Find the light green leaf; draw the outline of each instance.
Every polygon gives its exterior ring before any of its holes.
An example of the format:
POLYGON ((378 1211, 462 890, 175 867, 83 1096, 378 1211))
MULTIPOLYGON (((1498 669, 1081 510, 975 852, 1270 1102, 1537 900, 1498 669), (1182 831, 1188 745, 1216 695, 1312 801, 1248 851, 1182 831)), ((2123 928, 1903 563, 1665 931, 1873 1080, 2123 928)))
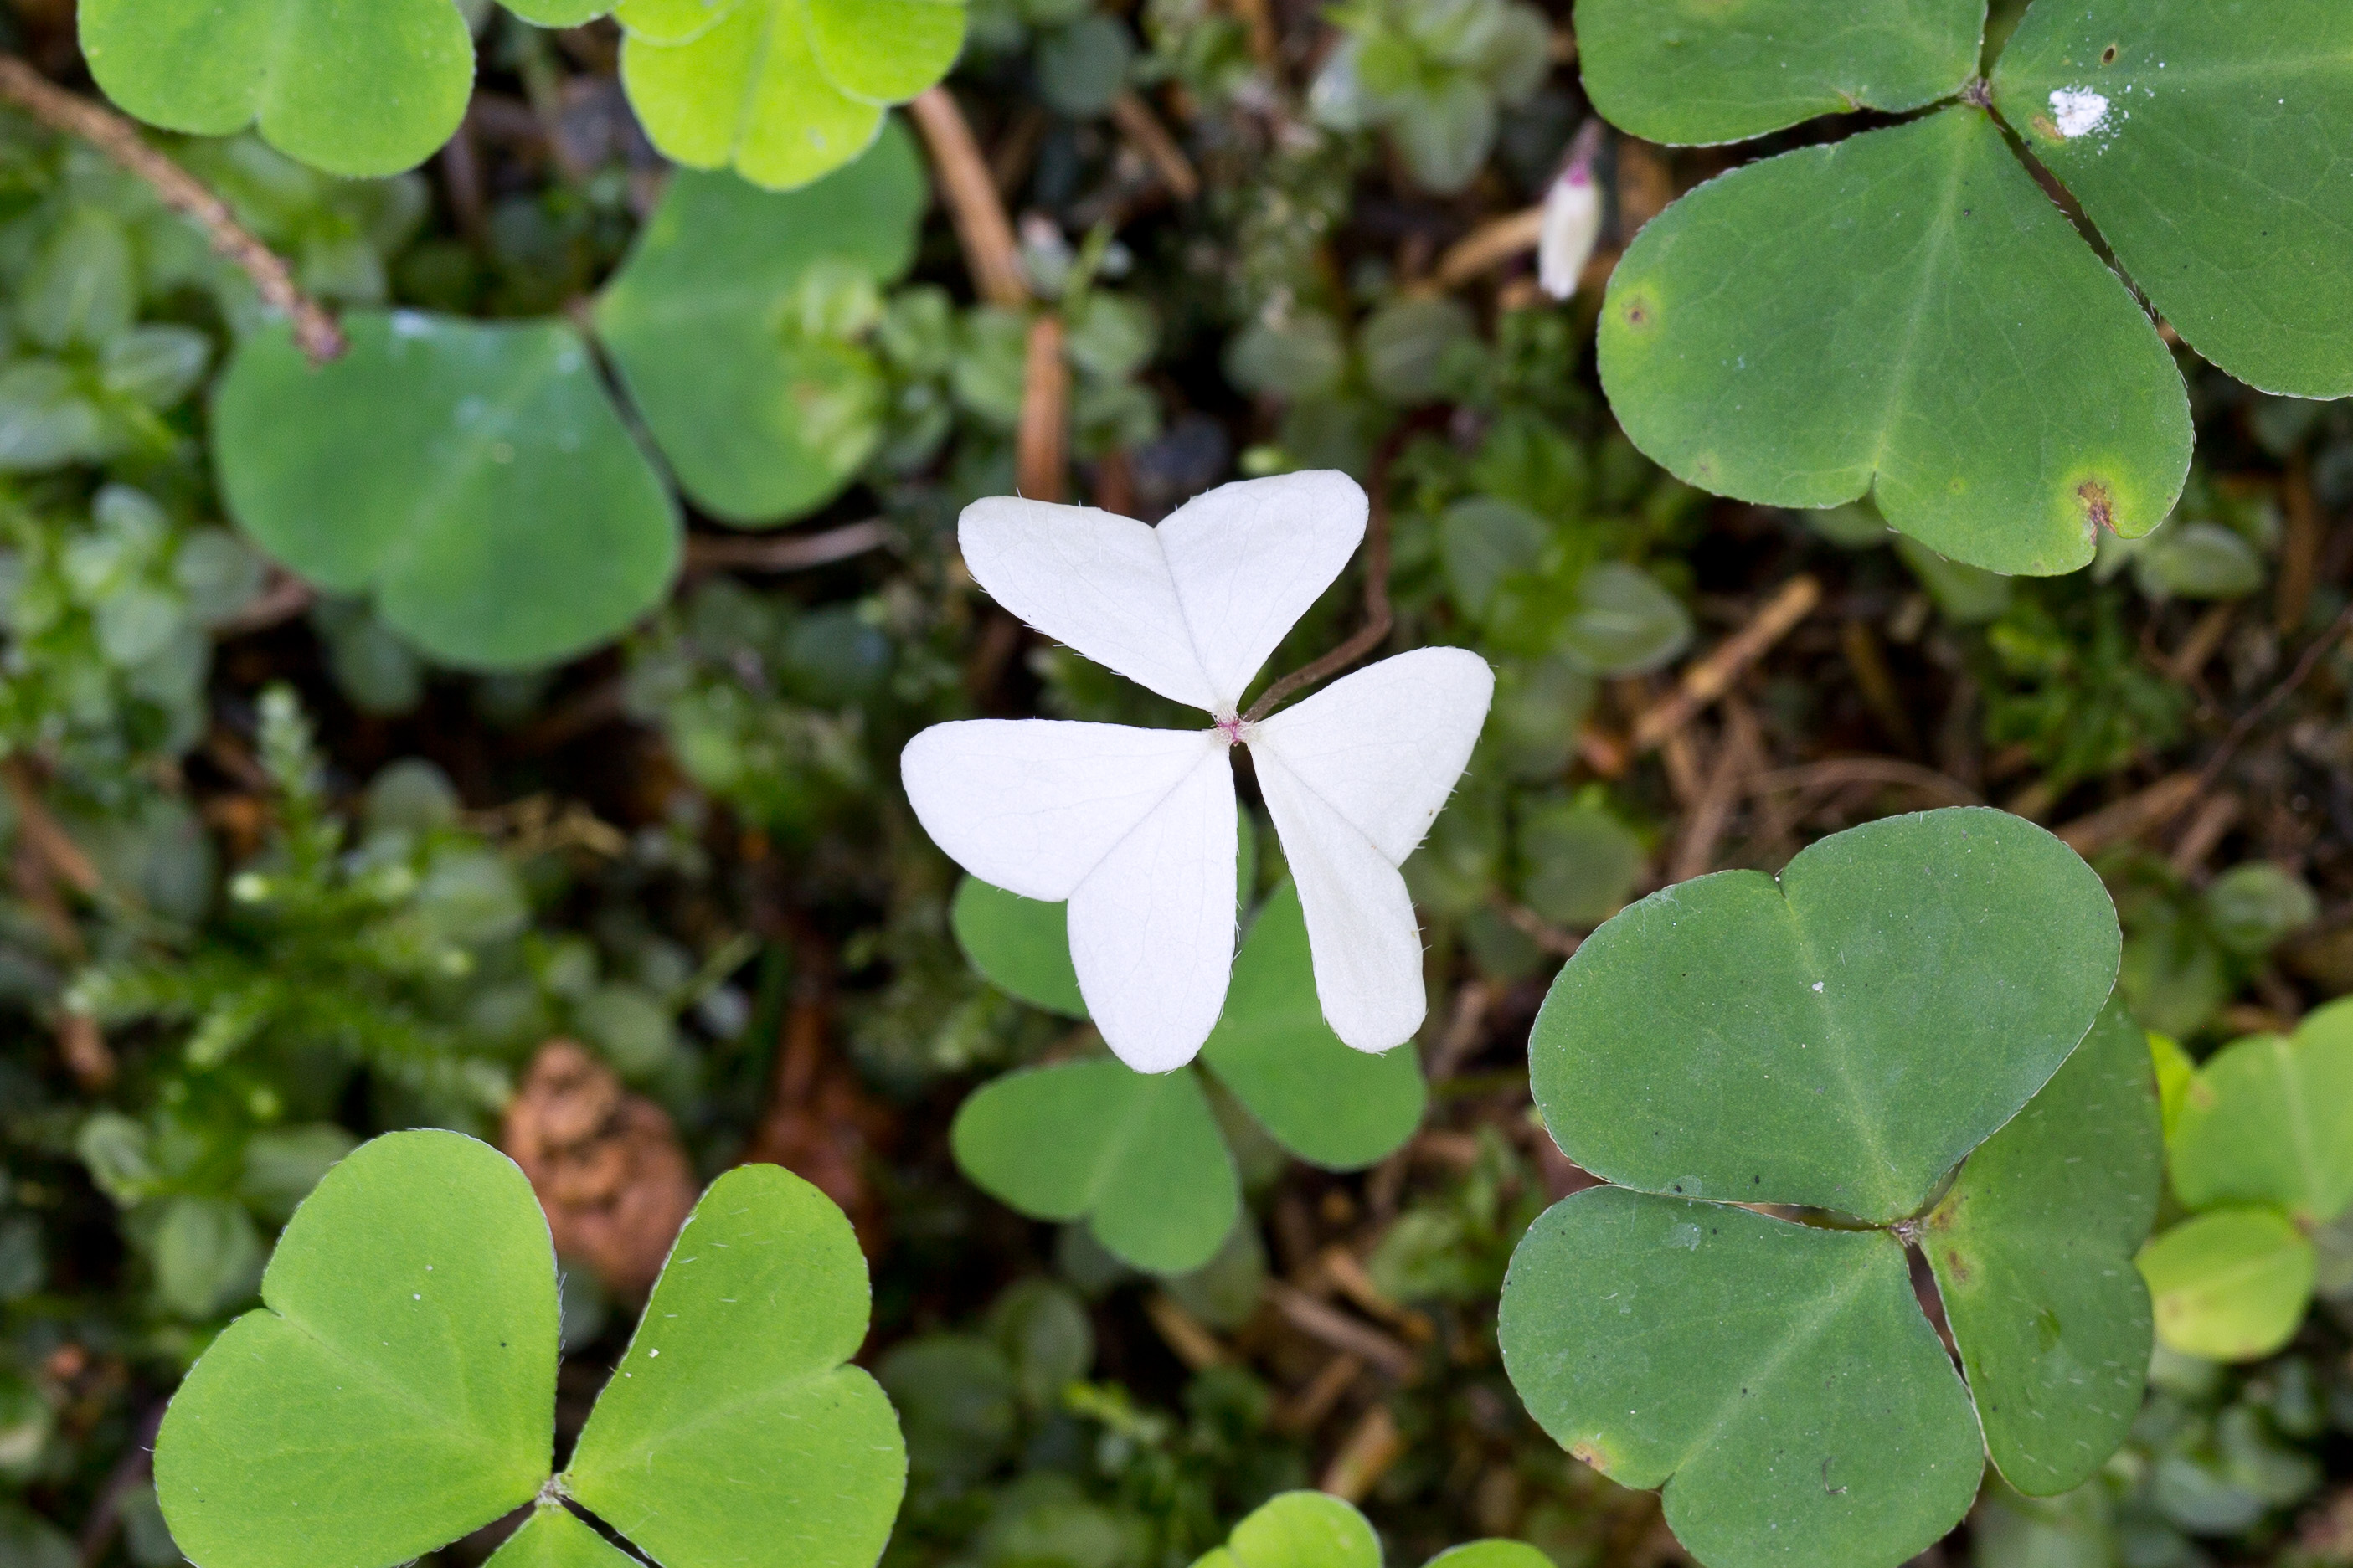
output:
POLYGON ((2353 170, 2337 154, 2353 115, 2353 12, 2330 0, 2040 0, 2010 38, 1993 76, 1996 105, 2034 153, 2069 189, 2158 311, 2201 354, 2239 379, 2270 392, 2325 399, 2353 394, 2353 277, 2340 262, 2353 237, 2353 170))
POLYGON ((852 99, 883 106, 909 100, 939 80, 954 66, 963 45, 966 18, 964 0, 808 0, 808 31, 820 69, 837 89, 852 99))
POLYGON ((2289 1038, 2267 1034, 2236 1040, 2203 1065, 2184 1094, 2170 1152, 2174 1190, 2191 1210, 2242 1204, 2274 1205, 2311 1224, 2327 1224, 2353 1205, 2353 998, 2331 1004, 2306 1017, 2289 1038))
MULTIPOLYGON (((788 189, 810 183, 857 158, 879 134, 884 116, 879 106, 843 95, 822 72, 807 29, 807 0, 741 0, 699 35, 680 43, 663 43, 640 29, 634 0, 624 9, 623 80, 633 109, 655 146, 677 162, 700 170, 732 166, 745 178, 770 189, 788 189)), ((692 0, 646 7, 665 13, 691 11, 692 0)))
POLYGON ((455 132, 472 90, 474 64, 471 33, 451 0, 85 0, 79 10, 79 41, 93 75, 109 97, 131 114, 170 130, 225 136, 255 123, 270 146, 328 173, 353 177, 391 174, 420 163, 455 132))
POLYGON ((1581 929, 1599 925, 1620 910, 1646 858, 1641 839, 1603 805, 1572 798, 1558 798, 1532 805, 1522 817, 1519 834, 1523 871, 1520 890, 1525 900, 1546 919, 1581 929))
POLYGON ((867 1335, 871 1299, 865 1262, 849 1221, 816 1187, 775 1165, 744 1165, 722 1175, 704 1194, 679 1237, 636 1332, 585 1426, 563 1481, 570 1495, 659 1563, 702 1564, 761 1561, 788 1541, 794 1561, 809 1568, 871 1568, 887 1539, 904 1489, 906 1453, 890 1402, 865 1371, 847 1363, 867 1335))
POLYGON ((629 37, 661 45, 684 44, 698 38, 739 10, 746 0, 618 0, 612 14, 629 37))
POLYGON ((496 1568, 632 1568, 638 1561, 609 1543, 597 1531, 559 1503, 542 1502, 528 1520, 488 1560, 496 1568))
POLYGON ((1137 1268, 1162 1274, 1184 1273, 1209 1260, 1234 1225, 1240 1204, 1239 1175, 1197 1076, 1189 1068, 1157 1077, 1136 1073, 1117 1061, 1098 1058, 1008 1073, 978 1089, 958 1110, 950 1136, 957 1163, 982 1190, 1032 1217, 1065 1221, 1085 1218, 1105 1249, 1137 1268))
POLYGON ((1764 134, 1818 116, 1865 109, 1895 111, 1915 109, 1958 91, 1978 68, 1985 0, 1578 0, 1575 22, 1583 81, 1597 110, 1633 135, 1668 144, 1717 143, 1764 134))
POLYGON ((1419 1125, 1428 1098, 1418 1056, 1410 1043, 1382 1055, 1366 1055, 1345 1047, 1325 1021, 1314 985, 1306 930, 1296 888, 1287 880, 1271 894, 1252 922, 1234 964, 1223 1014, 1201 1052, 1202 1062, 1287 1151, 1312 1163, 1334 1170, 1356 1170, 1378 1162, 1404 1143, 1419 1125))
POLYGON ((614 407, 580 336, 563 323, 485 324, 403 312, 348 316, 349 353, 322 368, 309 366, 281 327, 246 341, 215 394, 213 453, 230 513, 251 539, 299 574, 332 594, 373 591, 384 619, 444 664, 481 668, 543 665, 612 637, 661 598, 678 565, 681 531, 674 505, 614 407))
POLYGON ((595 309, 596 327, 634 402, 685 489, 702 507, 732 522, 770 522, 807 513, 838 494, 872 453, 882 429, 884 387, 871 354, 852 342, 807 331, 792 319, 797 294, 815 266, 833 263, 880 284, 898 279, 911 263, 928 187, 909 135, 894 128, 855 163, 798 191, 766 193, 731 174, 679 174, 595 309))
POLYGON ((2137 1259, 2153 1299, 2157 1337, 2168 1349, 2213 1361, 2259 1360, 2284 1346, 2301 1322, 2315 1284, 2316 1258, 2312 1243, 2276 1209, 2232 1207, 2198 1215, 2154 1238, 2137 1259))
POLYGON ((1426 1568, 1549 1568, 1552 1559, 1534 1546, 1518 1541, 1490 1539, 1465 1543, 1447 1550, 1431 1558, 1426 1568))
POLYGON ((2187 1091, 2196 1073, 2196 1064, 2174 1039, 2153 1032, 2147 1036, 2158 1091, 2165 1140, 2169 1149, 2187 1091))
POLYGON ((1769 1563, 1841 1568, 1897 1563, 1929 1546, 1964 1515, 1978 1489, 1984 1457, 1968 1395, 1913 1296, 1904 1247, 1888 1235, 1805 1227, 1743 1209, 1596 1187, 1563 1200, 1536 1221, 1514 1256, 1502 1298, 1498 1334, 1506 1368, 1530 1414, 1562 1447, 1626 1487, 1662 1487, 1667 1522, 1692 1555, 1715 1568, 1769 1563))
POLYGON ((1953 1187, 1920 1227, 1919 1244, 1931 1264, 1976 1401, 1989 1451, 2009 1482, 2031 1497, 2062 1493, 2087 1479, 2120 1444, 2139 1411, 2151 1342, 2151 1304, 2131 1261, 2155 1218, 2163 1155, 2158 1103, 2145 1037, 2113 1000, 2077 1050, 2020 1114, 1969 1156, 1953 1187))
POLYGON ((1220 1568, 1381 1568, 1382 1555, 1379 1541, 1361 1511, 1342 1499, 1317 1491, 1294 1490, 1275 1495, 1235 1525, 1227 1543, 1202 1557, 1200 1564, 1218 1563, 1220 1568))
POLYGON ((1031 1005, 1074 1018, 1088 1017, 1068 948, 1067 904, 1029 900, 967 876, 958 886, 950 909, 951 926, 968 962, 987 980, 1008 994, 1031 1005))
POLYGON ((2040 1089, 2097 1017, 2117 972, 2120 936, 2105 888, 2073 850, 2031 822, 1987 808, 1953 808, 1885 819, 1820 840, 1790 861, 1778 880, 1753 871, 1723 872, 1678 884, 1631 905, 1588 938, 1560 973, 1533 1029, 1530 1053, 1534 1094, 1555 1137, 1573 1160, 1610 1181, 1679 1196, 1809 1204, 1883 1223, 1917 1212, 1940 1179, 2040 1089))
POLYGON ((613 0, 501 0, 506 9, 522 20, 543 28, 565 28, 582 26, 613 10, 613 0))
POLYGON ((214 1342, 174 1395, 156 1443, 157 1494, 174 1537, 191 1559, 211 1568, 313 1568, 323 1560, 353 1568, 385 1568, 427 1552, 531 1500, 550 1467, 558 1331, 554 1258, 545 1222, 523 1173, 494 1148, 451 1131, 396 1132, 368 1143, 330 1171, 287 1226, 262 1281, 265 1308, 239 1317, 214 1342))
POLYGON ((2146 314, 2027 174, 1983 111, 1956 107, 1914 122, 1766 159, 1701 186, 1642 229, 1612 276, 1599 333, 1600 368, 1614 410, 1635 444, 1682 479, 1716 492, 1767 505, 1824 509, 1871 492, 1890 525, 1956 560, 2001 573, 2051 575, 2090 562, 2099 527, 2137 536, 2167 516, 2184 481, 2193 438, 2183 382, 2146 314))

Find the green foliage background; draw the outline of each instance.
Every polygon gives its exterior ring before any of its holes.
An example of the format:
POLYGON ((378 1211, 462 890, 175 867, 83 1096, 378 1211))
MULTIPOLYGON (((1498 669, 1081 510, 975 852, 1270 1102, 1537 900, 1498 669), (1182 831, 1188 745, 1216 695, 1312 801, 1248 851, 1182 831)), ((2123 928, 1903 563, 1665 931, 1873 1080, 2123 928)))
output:
MULTIPOLYGON (((1921 807, 1984 801, 2063 829, 2093 862, 2122 922, 2119 1000, 2174 1047, 2168 1183, 2149 1257, 2160 1348, 2124 1447, 2055 1499, 1987 1481, 1963 1532, 1937 1550, 1996 1568, 2353 1563, 2353 1222, 2326 1160, 2295 1181, 2260 1166, 2284 1124, 2346 1143, 2320 1068, 2227 1097, 2353 987, 2353 417, 2168 344, 1972 107, 1968 5, 1907 5, 1872 67, 1732 122, 1648 123, 1607 62, 1636 5, 895 0, 920 32, 955 12, 963 51, 824 56, 825 0, 745 0, 694 31, 684 10, 413 5, 324 51, 362 74, 290 98, 269 84, 181 111, 150 98, 212 79, 163 13, 298 28, 328 7, 84 0, 78 30, 51 6, 0 16, 12 51, 158 125, 152 139, 343 318, 353 349, 313 372, 263 309, 250 279, 90 146, 0 110, 0 1565, 171 1568, 143 1455, 166 1398, 259 1279, 299 1199, 363 1138, 409 1126, 507 1138, 518 1095, 550 1040, 573 1039, 658 1117, 694 1189, 748 1157, 792 1166, 849 1214, 874 1275, 863 1363, 906 1433, 894 1568, 1181 1568, 1214 1550, 1262 1565, 1235 1530, 1277 1494, 1319 1482, 1353 1493, 1391 1563, 1479 1537, 1531 1542, 1561 1568, 1675 1561, 1656 1499, 1572 1461, 1525 1411, 1496 1343, 1514 1246, 1548 1205, 1590 1180, 1556 1148, 1531 1093, 1527 1047, 1562 951, 1640 896, 1690 874, 1779 870, 1833 832, 1921 807), (1023 980, 974 939, 954 870, 896 797, 896 752, 923 725, 952 717, 1176 721, 1166 705, 1024 632, 975 591, 954 558, 955 518, 1014 488, 1032 323, 1062 321, 1072 497, 1153 518, 1215 482, 1318 465, 1381 485, 1389 508, 1396 647, 1472 647, 1498 668, 1479 756, 1407 874, 1426 925, 1425 1110, 1401 1058, 1380 1126, 1326 1126, 1309 1083, 1267 1088, 1212 1059, 1176 1082, 1223 1206, 1179 1259, 1105 1235, 1104 1208, 1026 1201, 959 1153, 958 1113, 1058 1074, 1132 1097, 1062 989, 1023 980), (1890 529, 1859 486, 1725 500, 1617 386, 1602 288, 1542 296, 1524 258, 1451 274, 1450 246, 1541 200, 1575 131, 1609 117, 1599 169, 1613 309, 1636 296, 1646 254, 1773 296, 1716 319, 1735 355, 1780 310, 1792 331, 1847 319, 1845 292, 1810 286, 1801 192, 1778 200, 1777 258, 1706 237, 1754 159, 1860 160, 1911 137, 1997 184, 2169 403, 2142 538, 2101 532, 2088 565, 1890 529), (976 289, 913 121, 889 106, 948 77, 1013 219, 1029 300, 976 289), (827 156, 705 111, 746 29, 790 26, 828 96, 733 100, 817 105, 827 156), (1748 622, 1795 574, 1819 605, 1666 747, 1627 739, 1680 670, 1748 622), (348 113, 391 62, 422 63, 417 126, 348 113), (1140 109, 1200 182, 1184 195, 1138 132, 1140 109), (2200 1248, 2261 1264, 2232 1296, 2200 1248)), ((559 1462, 641 1304, 582 1253, 564 1265, 559 1462)), ((2200 265, 2253 273, 2259 304, 2331 322, 2342 257, 2232 231, 2211 203, 2200 265)), ((2147 216, 2102 166, 2048 163, 2129 272, 2147 216)), ((2023 52, 1993 79, 2015 124, 2075 45, 1998 4, 2023 52)), ((1352 572, 1274 660, 1279 673, 1356 625, 1352 572)), ((2339 26, 2333 8, 2239 20, 2249 47, 2339 26)), ((1273 910, 1285 872, 1264 826, 1246 882, 1251 907, 1273 910)), ((1235 1031, 1313 1032, 1293 987, 1235 1031)), ((2077 399, 2085 419, 2127 420, 2111 379, 2077 399)), ((1956 460, 1992 462, 1983 434, 1944 421, 1956 460)), ((1823 400, 1784 398, 1775 417, 1820 421, 1823 400)), ((470 1536, 441 1561, 478 1564, 497 1543, 470 1536)))

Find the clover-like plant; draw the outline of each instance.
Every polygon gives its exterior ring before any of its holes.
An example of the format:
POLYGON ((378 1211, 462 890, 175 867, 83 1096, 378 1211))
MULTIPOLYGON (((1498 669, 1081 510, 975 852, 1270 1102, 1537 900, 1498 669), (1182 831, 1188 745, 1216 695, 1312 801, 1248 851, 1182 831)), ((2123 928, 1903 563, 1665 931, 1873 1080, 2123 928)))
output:
POLYGON ((1918 118, 1754 163, 1695 189, 1641 230, 1615 270, 1599 329, 1600 374, 1620 421, 1637 446, 1688 482, 1757 503, 1821 509, 1873 494, 1889 523, 1947 556, 2006 574, 2057 574, 2089 563, 2100 528, 2137 537, 2164 520, 2181 489, 2194 437, 2182 380, 2137 290, 2198 352, 2234 376, 2275 394, 2332 398, 2353 391, 2353 274, 2328 260, 2353 218, 2353 172, 2333 154, 2353 127, 2353 14, 2333 0, 2285 0, 2252 18, 2203 0, 2035 0, 1981 81, 1984 0, 1580 0, 1575 16, 1585 85, 1600 113, 1632 134, 1675 145, 1735 142, 1820 116, 1871 110, 1918 118), (2036 183, 2042 173, 2062 184, 2125 276, 2121 279, 2036 183))
MULTIPOLYGON (((1382 1568, 1383 1555, 1379 1540, 1363 1514, 1345 1500, 1322 1492, 1302 1490, 1279 1493, 1237 1523, 1227 1541, 1197 1559, 1192 1568, 1382 1568)), ((1514 1540, 1488 1539, 1453 1547, 1429 1560, 1429 1568, 1546 1568, 1551 1560, 1535 1547, 1514 1540)))
POLYGON ((674 500, 617 411, 581 335, 564 321, 487 324, 404 311, 348 316, 349 352, 323 367, 310 365, 282 324, 245 342, 215 392, 213 452, 229 512, 259 545, 311 583, 333 593, 372 593, 384 620, 446 664, 489 668, 546 664, 607 639, 652 605, 668 587, 681 552, 681 526, 674 500))
POLYGON ((2353 1209, 2353 1000, 2340 1000, 2308 1016, 2290 1036, 2256 1035, 2232 1042, 2191 1073, 2184 1069, 2167 1146, 2173 1193, 2193 1216, 2151 1240, 2137 1261, 2154 1297, 2158 1336, 2173 1350, 2217 1360, 2252 1360, 2285 1345, 2302 1321, 2315 1287, 2316 1262, 2313 1234, 2353 1209))
POLYGON ((1112 1051, 1142 1072, 1168 1072, 1192 1060, 1221 1016, 1232 966, 1236 925, 1237 805, 1229 752, 1246 745, 1299 891, 1322 1010, 1340 1040, 1361 1051, 1384 1052, 1412 1037, 1426 1012, 1419 926, 1398 867, 1423 837, 1466 765, 1493 690, 1489 667, 1468 650, 1429 647, 1384 659, 1271 716, 1241 703, 1268 655, 1345 564, 1366 531, 1366 496, 1345 474, 1319 470, 1229 484, 1192 500, 1155 527, 1096 510, 992 497, 965 509, 958 537, 974 580, 1029 625, 1165 697, 1214 716, 1208 730, 1167 731, 1052 721, 969 721, 932 726, 905 747, 901 771, 912 806, 936 843, 974 876, 1029 899, 1067 903, 1070 948, 1080 991, 1112 1051))
POLYGON ((2129 1261, 2153 1219, 2161 1152, 2158 1108, 2145 1037, 2108 1000, 2119 962, 2118 923, 2100 879, 2063 842, 2019 817, 1974 807, 1885 819, 1815 843, 1775 878, 1733 870, 1672 886, 1623 910, 1586 941, 1555 982, 1530 1039, 1532 1089, 1553 1136, 1570 1158, 1611 1184, 1571 1195, 1539 1218, 1513 1258, 1498 1327, 1506 1369, 1532 1415, 1571 1452, 1628 1486, 1663 1488, 1667 1522, 1709 1568, 1764 1563, 1895 1564, 1926 1548, 1964 1514, 1989 1455, 2019 1491, 2045 1496, 2075 1487, 2118 1445, 2137 1408, 2150 1343, 2150 1303, 2129 1261), (1911 1285, 1907 1245, 1926 1254, 1966 1375, 1958 1377, 1911 1285))
MULTIPOLYGON (((1232 1230, 1240 1209, 1238 1169, 1201 1080, 1205 1069, 1291 1154, 1328 1170, 1358 1170, 1387 1157, 1414 1133, 1426 1102, 1426 1088, 1413 1050, 1370 1055, 1349 1050, 1326 1024, 1317 1003, 1308 933, 1296 889, 1286 882, 1263 903, 1236 957, 1222 1014, 1193 1067, 1155 1076, 1100 1057, 1008 1073, 976 1090, 959 1110, 951 1135, 957 1163, 982 1189, 1032 1217, 1086 1222, 1104 1249, 1135 1267, 1165 1275, 1186 1272, 1208 1263, 1232 1230)), ((967 878, 953 904, 954 928, 976 967, 1001 989, 1053 1013, 1086 1017, 1066 934, 1066 910, 967 878)))
MULTIPOLYGON (((309 364, 281 325, 241 344, 215 394, 212 451, 229 512, 252 539, 301 576, 331 593, 373 595, 383 620, 440 663, 476 669, 545 666, 612 637, 659 602, 674 580, 682 538, 676 500, 623 418, 584 338, 568 321, 482 323, 411 310, 347 317, 350 350, 323 367, 309 364)), ((803 513, 837 495, 871 457, 883 432, 883 374, 857 338, 881 310, 878 289, 910 264, 925 193, 911 137, 895 129, 851 166, 802 192, 764 193, 730 175, 681 174, 593 313, 596 330, 680 483, 707 510, 736 522, 773 521, 803 513)))
POLYGON ((825 1568, 871 1568, 887 1538, 904 1486, 905 1453, 892 1408, 872 1378, 847 1363, 865 1336, 870 1303, 864 1261, 847 1220, 816 1188, 776 1166, 744 1166, 715 1181, 685 1224, 635 1334, 560 1474, 551 1474, 558 1344, 557 1284, 548 1228, 526 1178, 493 1148, 453 1132, 394 1132, 367 1143, 328 1173, 288 1225, 261 1283, 264 1305, 223 1330, 173 1398, 155 1446, 156 1492, 177 1544, 199 1568, 390 1568, 531 1504, 534 1511, 499 1552, 502 1568, 623 1568, 632 1561, 583 1521, 593 1518, 667 1568, 709 1568, 752 1560, 791 1540, 796 1561, 825 1568))
MULTIPOLYGON (((100 86, 128 112, 168 129, 219 136, 253 125, 279 151, 335 174, 388 175, 420 163, 455 132, 470 97, 475 71, 473 39, 459 6, 442 0, 92 0, 79 8, 79 41, 100 86)), ((627 32, 621 74, 633 108, 657 146, 678 163, 699 168, 733 167, 746 178, 775 190, 805 184, 855 159, 880 133, 885 109, 931 87, 955 63, 966 26, 965 0, 624 0, 616 16, 627 32)), ((609 0, 503 0, 509 12, 538 27, 578 26, 615 9, 609 0)))
POLYGON ((782 189, 806 184, 856 158, 879 135, 886 107, 913 98, 937 81, 956 62, 967 22, 964 0, 621 0, 614 14, 626 34, 620 70, 632 107, 656 145, 681 164, 707 170, 731 166, 755 184, 782 189))
POLYGON ((830 177, 795 192, 765 193, 728 174, 678 174, 595 309, 596 331, 683 489, 703 509, 733 523, 773 522, 807 513, 836 496, 873 453, 884 432, 883 372, 857 337, 881 314, 879 289, 908 269, 928 193, 923 168, 904 128, 892 126, 868 153, 830 177))

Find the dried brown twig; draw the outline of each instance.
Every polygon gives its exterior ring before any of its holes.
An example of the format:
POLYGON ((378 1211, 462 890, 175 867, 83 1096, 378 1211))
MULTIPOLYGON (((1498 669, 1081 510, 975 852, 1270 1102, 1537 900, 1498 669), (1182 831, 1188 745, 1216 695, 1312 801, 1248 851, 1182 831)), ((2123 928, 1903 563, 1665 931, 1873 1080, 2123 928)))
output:
POLYGON ((131 121, 93 101, 57 87, 19 57, 0 54, 0 98, 17 106, 45 124, 85 141, 147 184, 166 205, 195 221, 205 230, 215 249, 250 277, 266 303, 290 318, 298 344, 314 365, 332 359, 343 353, 346 341, 332 316, 299 289, 286 262, 239 225, 227 204, 171 159, 147 143, 131 121))
POLYGON ((1631 746, 1638 752, 1656 746, 1681 731, 1692 719, 1727 690, 1736 678, 1799 622, 1820 602, 1821 586, 1811 575, 1800 575, 1788 581, 1746 626, 1684 672, 1673 695, 1642 714, 1633 731, 1631 746))
POLYGON ((976 292, 987 303, 1017 308, 1030 301, 1031 294, 1020 267, 1013 230, 996 184, 963 112, 944 84, 929 89, 907 105, 930 150, 942 196, 948 207, 976 292))

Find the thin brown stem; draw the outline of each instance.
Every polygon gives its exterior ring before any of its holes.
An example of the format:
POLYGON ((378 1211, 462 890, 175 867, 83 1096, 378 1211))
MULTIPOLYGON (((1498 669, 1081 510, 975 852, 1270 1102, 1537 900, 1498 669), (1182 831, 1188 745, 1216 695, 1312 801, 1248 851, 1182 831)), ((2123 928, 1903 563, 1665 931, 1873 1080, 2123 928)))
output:
POLYGON ((1020 267, 1012 227, 996 184, 963 112, 946 86, 938 84, 920 95, 907 105, 929 149, 942 196, 948 207, 976 292, 987 303, 1018 308, 1032 298, 1020 267))
POLYGON ((332 316, 300 290, 286 262, 239 225, 227 204, 171 159, 147 143, 131 121, 90 100, 57 87, 19 57, 0 54, 0 98, 21 108, 46 125, 85 141, 147 184, 166 205, 200 225, 216 250, 250 277, 266 303, 290 318, 298 344, 315 365, 335 358, 345 350, 345 339, 332 316))
POLYGON ((1329 677, 1379 647, 1394 626, 1388 589, 1390 563, 1390 510, 1387 493, 1389 467, 1405 442, 1419 426, 1411 420, 1389 435, 1374 457, 1367 478, 1368 513, 1364 570, 1365 625, 1341 646, 1270 685, 1244 716, 1244 723, 1258 723, 1291 693, 1329 677))
POLYGON ((731 569, 761 572, 790 572, 834 563, 894 543, 897 533, 886 520, 875 517, 813 534, 771 535, 691 535, 687 543, 687 560, 690 570, 731 569))

